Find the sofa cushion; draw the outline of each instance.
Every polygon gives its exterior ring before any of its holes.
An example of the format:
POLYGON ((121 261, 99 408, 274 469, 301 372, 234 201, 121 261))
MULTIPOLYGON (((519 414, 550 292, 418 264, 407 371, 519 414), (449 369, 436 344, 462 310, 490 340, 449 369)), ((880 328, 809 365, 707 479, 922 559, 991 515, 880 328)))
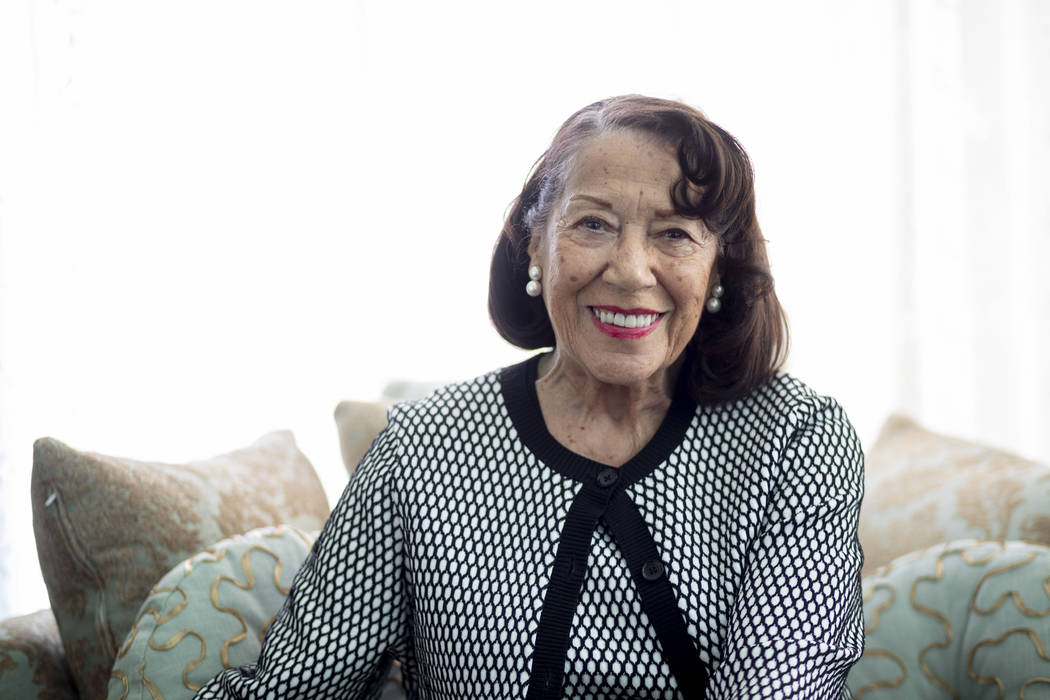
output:
POLYGON ((62 643, 54 616, 50 610, 42 610, 35 613, 0 621, 0 698, 51 700, 76 700, 78 696, 62 647, 62 643))
POLYGON ((1050 467, 1000 450, 931 432, 904 416, 890 416, 866 457, 866 491, 858 529, 865 556, 864 575, 904 554, 953 539, 1023 540, 1050 545, 1050 467))
POLYGON ((866 639, 865 653, 849 673, 848 684, 855 698, 917 700, 951 697, 974 698, 1050 698, 1050 592, 1050 548, 1030 543, 957 540, 901 557, 862 580, 866 639))
MULTIPOLYGON (((292 527, 262 528, 219 542, 175 567, 159 581, 143 605, 119 652, 109 680, 109 700, 163 698, 167 700, 193 697, 200 687, 222 670, 256 662, 264 634, 282 606, 296 574, 318 533, 305 533, 292 527)), ((383 691, 383 698, 404 697, 395 668, 383 691)))
POLYGON ((306 533, 293 527, 260 528, 219 542, 179 564, 159 580, 142 605, 127 637, 123 641, 110 677, 108 698, 151 698, 151 690, 167 700, 192 697, 203 684, 225 668, 242 666, 257 661, 263 635, 286 599, 291 583, 317 536, 317 532, 306 533))
POLYGON ((83 697, 104 697, 119 643, 126 635, 141 604, 158 579, 173 566, 209 544, 256 527, 287 523, 305 530, 320 529, 328 514, 328 502, 312 466, 298 449, 289 431, 271 433, 248 447, 206 460, 179 465, 146 462, 79 451, 46 437, 35 442, 31 491, 34 525, 41 568, 73 677, 83 697))

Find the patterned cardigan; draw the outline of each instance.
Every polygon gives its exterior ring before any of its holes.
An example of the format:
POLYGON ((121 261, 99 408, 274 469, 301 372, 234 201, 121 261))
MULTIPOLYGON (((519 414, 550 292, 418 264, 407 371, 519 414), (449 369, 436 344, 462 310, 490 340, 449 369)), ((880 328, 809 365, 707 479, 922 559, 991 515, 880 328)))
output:
POLYGON ((409 698, 847 698, 846 676, 864 646, 857 522, 863 493, 863 456, 855 433, 839 405, 783 373, 741 400, 714 406, 698 406, 680 389, 655 437, 631 461, 616 469, 586 459, 557 444, 545 427, 535 390, 538 357, 439 391, 424 400, 399 405, 355 472, 266 638, 258 664, 220 673, 197 698, 374 698, 393 658, 401 661, 409 698))

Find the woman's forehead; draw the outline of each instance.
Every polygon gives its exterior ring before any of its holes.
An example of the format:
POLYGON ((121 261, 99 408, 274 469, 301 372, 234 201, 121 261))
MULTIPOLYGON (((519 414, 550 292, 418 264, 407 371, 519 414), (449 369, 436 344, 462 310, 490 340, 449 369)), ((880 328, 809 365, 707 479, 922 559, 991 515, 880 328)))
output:
POLYGON ((628 200, 651 209, 657 209, 666 215, 673 215, 670 188, 682 177, 676 154, 672 148, 651 136, 638 132, 617 131, 599 135, 582 144, 567 172, 562 197, 562 207, 593 204, 610 208, 614 205, 622 206, 628 200))
POLYGON ((676 151, 671 146, 651 135, 633 130, 617 130, 595 135, 581 144, 569 166, 569 177, 597 177, 613 175, 657 175, 662 179, 674 180, 681 176, 676 151))

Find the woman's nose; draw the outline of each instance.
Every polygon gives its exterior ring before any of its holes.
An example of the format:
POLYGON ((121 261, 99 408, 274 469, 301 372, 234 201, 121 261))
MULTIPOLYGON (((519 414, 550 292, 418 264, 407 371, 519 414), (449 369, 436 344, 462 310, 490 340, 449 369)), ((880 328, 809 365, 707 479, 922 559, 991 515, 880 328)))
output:
POLYGON ((612 252, 612 257, 606 269, 606 281, 627 291, 642 289, 653 285, 657 282, 652 269, 651 253, 644 230, 624 230, 612 252))

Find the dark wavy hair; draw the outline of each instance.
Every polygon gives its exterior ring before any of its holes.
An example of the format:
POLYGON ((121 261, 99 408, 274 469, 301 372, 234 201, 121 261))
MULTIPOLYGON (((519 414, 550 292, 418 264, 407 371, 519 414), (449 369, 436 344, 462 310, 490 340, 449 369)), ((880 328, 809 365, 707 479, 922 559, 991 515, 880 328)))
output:
POLYGON ((692 107, 673 101, 628 94, 599 101, 578 110, 561 126, 546 152, 536 161, 522 189, 509 208, 492 257, 489 290, 489 314, 502 337, 524 350, 555 346, 555 336, 542 297, 528 297, 524 290, 529 262, 528 247, 532 230, 544 230, 554 204, 561 197, 567 174, 580 147, 588 139, 611 130, 628 129, 653 135, 676 150, 682 177, 672 185, 670 196, 677 214, 702 220, 719 241, 715 267, 725 291, 719 313, 703 312, 689 347, 688 383, 691 394, 699 404, 714 404, 739 398, 768 381, 785 361, 788 344, 787 319, 774 291, 763 237, 755 215, 754 178, 750 160, 736 139, 692 107))

